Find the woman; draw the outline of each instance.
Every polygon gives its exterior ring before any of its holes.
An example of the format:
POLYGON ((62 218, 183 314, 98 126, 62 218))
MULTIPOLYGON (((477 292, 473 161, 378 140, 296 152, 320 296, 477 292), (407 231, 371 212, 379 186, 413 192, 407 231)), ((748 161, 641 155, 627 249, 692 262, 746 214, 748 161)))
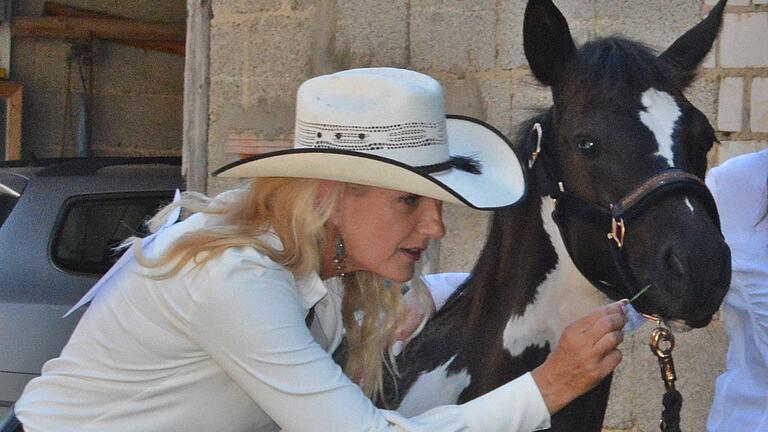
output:
MULTIPOLYGON (((445 118, 442 90, 436 81, 418 72, 381 68, 346 71, 306 81, 298 91, 294 149, 267 154, 229 165, 216 173, 221 176, 256 178, 246 189, 227 192, 212 200, 183 200, 181 205, 197 213, 132 247, 136 260, 130 259, 103 284, 60 357, 45 364, 42 376, 30 382, 15 409, 26 431, 210 431, 349 431, 353 430, 446 431, 521 431, 547 427, 550 415, 595 384, 617 366, 624 315, 621 304, 608 305, 572 325, 544 365, 489 394, 460 406, 442 407, 409 419, 394 412, 376 409, 369 398, 379 393, 391 342, 403 313, 399 292, 389 284, 408 281, 428 241, 443 237, 442 200, 488 209, 514 204, 524 193, 523 175, 515 155, 500 134, 476 120, 445 118), (344 328, 349 345, 349 360, 343 373, 329 355, 338 345, 344 328)), ((155 218, 159 225, 171 209, 155 218)))
POLYGON ((723 233, 732 253, 732 276, 730 289, 724 300, 725 326, 729 340, 726 370, 717 380, 714 399, 706 429, 711 432, 732 431, 756 432, 768 430, 768 149, 736 157, 711 170, 705 179, 715 199, 719 209, 723 233))

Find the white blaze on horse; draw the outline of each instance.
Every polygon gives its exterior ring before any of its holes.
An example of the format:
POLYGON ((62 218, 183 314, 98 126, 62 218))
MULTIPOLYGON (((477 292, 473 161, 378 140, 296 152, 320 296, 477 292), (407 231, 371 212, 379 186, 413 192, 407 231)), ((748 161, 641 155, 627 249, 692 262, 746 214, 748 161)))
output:
MULTIPOLYGON (((514 148, 529 159, 527 198, 515 207, 495 211, 486 244, 468 280, 398 358, 399 378, 386 384, 386 405, 412 415, 442 404, 463 402, 487 392, 542 364, 567 325, 610 299, 630 298, 646 285, 650 288, 633 304, 640 312, 659 315, 679 328, 706 327, 721 303, 730 281, 730 253, 722 238, 714 202, 701 181, 706 169, 706 155, 716 138, 707 118, 686 99, 682 92, 691 82, 696 68, 712 46, 719 29, 725 1, 721 1, 706 18, 659 55, 637 42, 615 37, 591 41, 576 48, 564 17, 550 0, 530 0, 526 8, 524 24, 525 53, 535 77, 552 90, 554 106, 524 124, 514 148)), ((552 430, 601 431, 611 378, 552 417, 552 430)))

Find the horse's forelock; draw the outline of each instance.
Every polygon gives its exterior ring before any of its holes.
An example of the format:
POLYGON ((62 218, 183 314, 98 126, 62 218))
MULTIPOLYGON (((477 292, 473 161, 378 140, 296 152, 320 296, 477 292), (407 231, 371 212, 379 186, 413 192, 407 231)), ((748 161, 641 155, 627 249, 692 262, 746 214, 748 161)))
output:
POLYGON ((626 94, 630 92, 641 92, 652 87, 668 91, 680 88, 682 75, 668 64, 658 59, 657 55, 650 47, 638 42, 619 37, 610 37, 590 41, 581 47, 570 66, 567 81, 573 80, 572 85, 582 90, 597 94, 606 95, 626 94))

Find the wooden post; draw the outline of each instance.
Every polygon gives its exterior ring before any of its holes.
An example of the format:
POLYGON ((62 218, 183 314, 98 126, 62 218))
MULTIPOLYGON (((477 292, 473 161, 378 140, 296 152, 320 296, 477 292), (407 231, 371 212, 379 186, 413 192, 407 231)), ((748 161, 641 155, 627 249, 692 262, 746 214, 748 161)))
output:
POLYGON ((7 81, 0 81, 0 97, 4 102, 4 112, 0 113, 5 119, 5 130, 0 131, 4 136, 4 160, 16 160, 21 159, 21 143, 22 121, 22 99, 23 87, 20 83, 7 81))
POLYGON ((212 15, 212 9, 211 0, 187 0, 188 13, 187 24, 184 95, 182 167, 182 173, 186 178, 187 190, 205 193, 207 189, 208 171, 208 145, 209 95, 210 81, 209 77, 210 59, 210 23, 212 15))

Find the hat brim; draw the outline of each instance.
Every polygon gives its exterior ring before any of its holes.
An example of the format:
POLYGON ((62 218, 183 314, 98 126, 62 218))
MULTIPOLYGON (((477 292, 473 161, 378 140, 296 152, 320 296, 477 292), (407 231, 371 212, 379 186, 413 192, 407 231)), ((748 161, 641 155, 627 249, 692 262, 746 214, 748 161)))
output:
POLYGON ((515 204, 525 196, 526 188, 525 173, 520 161, 506 137, 493 127, 479 120, 469 117, 452 115, 447 118, 446 127, 451 156, 463 156, 477 161, 481 174, 475 174, 455 168, 433 173, 422 173, 410 166, 394 160, 365 153, 331 149, 291 149, 258 155, 229 164, 215 171, 214 176, 243 178, 266 177, 290 177, 324 179, 372 186, 402 191, 485 210, 497 209, 515 204))

